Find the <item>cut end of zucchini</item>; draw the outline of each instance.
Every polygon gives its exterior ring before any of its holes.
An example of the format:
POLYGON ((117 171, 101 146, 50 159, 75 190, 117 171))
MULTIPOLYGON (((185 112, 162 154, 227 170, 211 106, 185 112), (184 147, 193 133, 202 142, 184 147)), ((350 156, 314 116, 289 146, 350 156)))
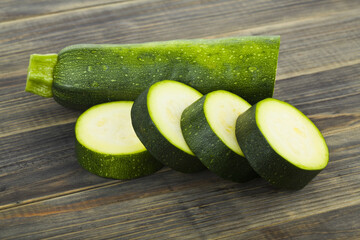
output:
POLYGON ((233 151, 238 154, 244 157, 244 155, 238 144, 236 137, 235 132, 236 121, 239 115, 252 106, 248 102, 236 95, 227 91, 221 90, 208 93, 204 103, 204 112, 208 122, 214 132, 224 143, 227 146, 233 151))
POLYGON ((182 134, 180 123, 182 111, 198 99, 202 97, 202 94, 193 88, 182 83, 170 80, 165 80, 154 84, 150 87, 148 96, 147 98, 149 114, 154 123, 162 135, 175 146, 187 153, 194 156, 194 154, 188 146, 182 134))
POLYGON ((27 80, 25 91, 33 93, 43 97, 52 97, 53 70, 57 62, 58 54, 48 54, 44 55, 34 54, 30 56, 30 61, 28 69, 27 80))
POLYGON ((328 149, 324 139, 317 127, 304 114, 294 107, 287 103, 274 99, 266 99, 259 103, 256 110, 256 121, 259 128, 273 149, 281 156, 297 167, 307 170, 321 170, 327 165, 329 156, 328 149))
POLYGON ((125 154, 130 154, 147 150, 145 148, 136 135, 131 123, 131 116, 130 114, 133 103, 132 101, 122 101, 120 102, 112 102, 95 106, 84 112, 79 118, 76 125, 76 133, 77 139, 81 144, 94 151, 105 154, 112 154, 116 155, 125 154))

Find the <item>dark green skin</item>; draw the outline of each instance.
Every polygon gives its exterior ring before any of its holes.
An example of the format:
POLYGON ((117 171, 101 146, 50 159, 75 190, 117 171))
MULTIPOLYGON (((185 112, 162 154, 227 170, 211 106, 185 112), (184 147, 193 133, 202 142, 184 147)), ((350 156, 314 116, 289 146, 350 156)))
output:
POLYGON ((307 185, 321 170, 307 170, 301 169, 292 164, 275 152, 261 132, 257 125, 255 116, 256 114, 256 104, 238 117, 236 125, 236 136, 239 144, 244 154, 251 166, 258 174, 272 185, 278 188, 281 188, 293 190, 297 190, 301 189, 307 185))
POLYGON ((165 165, 177 171, 185 173, 191 173, 200 171, 206 168, 205 167, 196 156, 191 155, 176 147, 167 140, 160 132, 152 120, 149 113, 147 105, 147 96, 149 91, 149 87, 136 99, 132 107, 131 114, 132 124, 136 134, 147 150, 159 161, 165 165))
POLYGON ((58 53, 58 60, 53 73, 54 79, 52 88, 54 99, 59 103, 67 107, 79 109, 84 109, 100 103, 121 100, 135 100, 137 96, 153 83, 163 80, 174 80, 182 82, 193 87, 204 94, 212 91, 221 89, 230 91, 244 98, 250 103, 255 103, 262 99, 273 96, 280 39, 278 36, 269 37, 261 36, 247 36, 249 37, 214 39, 179 40, 138 44, 116 45, 102 45, 88 44, 69 46, 58 53))
POLYGON ((76 142, 75 148, 78 161, 81 166, 90 172, 99 176, 109 178, 126 180, 127 179, 132 179, 152 174, 161 169, 163 165, 154 158, 146 151, 141 152, 129 155, 109 155, 95 152, 87 148, 77 141, 76 142))
POLYGON ((239 155, 226 146, 221 140, 213 131, 208 123, 204 113, 204 103, 207 95, 204 96, 185 109, 183 113, 182 112, 181 125, 183 135, 189 147, 194 153, 208 169, 223 178, 226 179, 238 182, 243 182, 248 181, 258 176, 249 164, 245 158, 239 155))

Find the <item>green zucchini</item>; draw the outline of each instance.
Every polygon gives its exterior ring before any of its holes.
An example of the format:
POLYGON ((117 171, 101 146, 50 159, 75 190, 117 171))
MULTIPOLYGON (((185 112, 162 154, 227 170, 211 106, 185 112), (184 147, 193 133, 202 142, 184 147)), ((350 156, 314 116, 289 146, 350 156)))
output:
POLYGON ((54 55, 36 55, 31 57, 28 74, 28 83, 25 90, 46 97, 52 97, 59 103, 67 107, 79 109, 84 109, 97 104, 105 102, 123 100, 135 100, 139 94, 155 82, 169 79, 179 81, 191 86, 204 94, 215 90, 224 89, 239 95, 251 103, 255 103, 262 99, 272 96, 274 87, 280 40, 279 36, 248 36, 235 38, 212 39, 177 40, 161 42, 153 42, 138 44, 108 45, 85 44, 69 46, 59 52, 56 63, 50 62, 44 69, 36 66, 46 63, 48 58, 53 59, 54 55))
POLYGON ((252 106, 249 103, 236 95, 227 91, 222 90, 218 90, 207 94, 192 104, 183 111, 181 119, 181 126, 184 138, 189 147, 194 153, 208 169, 225 179, 240 182, 247 181, 257 176, 245 158, 238 144, 235 134, 235 129, 236 121, 239 115, 252 106))
POLYGON ((153 156, 165 165, 175 170, 186 173, 196 172, 205 168, 200 161, 189 148, 184 139, 180 126, 181 115, 184 109, 202 96, 200 92, 180 82, 168 80, 163 80, 152 85, 143 92, 135 101, 131 111, 132 124, 135 131, 140 140, 153 156))
POLYGON ((159 170, 163 165, 153 158, 138 139, 132 127, 130 113, 133 102, 129 101, 120 101, 97 105, 90 108, 81 115, 77 120, 75 129, 76 139, 76 153, 78 161, 83 168, 99 176, 118 179, 131 179, 151 174, 159 170))
POLYGON ((306 186, 320 171, 326 167, 329 159, 329 152, 325 141, 322 135, 316 126, 302 113, 297 109, 289 104, 279 100, 269 98, 259 102, 238 117, 236 124, 236 136, 239 144, 247 159, 254 170, 271 184, 276 187, 288 189, 300 189, 306 186))

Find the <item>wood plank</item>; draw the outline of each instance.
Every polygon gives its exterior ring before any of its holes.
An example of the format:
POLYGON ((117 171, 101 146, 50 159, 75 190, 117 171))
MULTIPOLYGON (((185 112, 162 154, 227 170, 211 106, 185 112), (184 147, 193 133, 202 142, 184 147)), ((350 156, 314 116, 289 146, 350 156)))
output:
POLYGON ((344 148, 348 141, 359 141, 360 128, 355 131, 351 130, 328 136, 329 146, 338 158, 332 159, 327 168, 319 175, 304 189, 300 191, 283 191, 272 189, 259 178, 248 183, 240 184, 223 180, 207 171, 196 174, 183 174, 173 171, 164 171, 142 179, 116 183, 111 185, 20 206, 0 211, 0 227, 5 230, 0 232, 0 238, 5 239, 55 238, 60 239, 69 238, 76 239, 100 237, 104 239, 110 238, 125 239, 139 238, 146 239, 167 239, 171 238, 200 239, 209 239, 227 236, 240 236, 246 232, 268 227, 288 221, 296 221, 300 219, 338 209, 360 205, 360 169, 358 165, 359 147, 349 146, 344 148))
POLYGON ((360 49, 360 44, 358 40, 360 32, 355 29, 360 29, 359 13, 359 9, 355 8, 354 10, 330 15, 326 15, 316 18, 312 17, 300 19, 297 21, 292 21, 252 28, 245 30, 241 30, 214 36, 215 37, 223 37, 241 35, 257 35, 276 34, 281 36, 280 50, 277 75, 277 80, 305 74, 310 74, 344 66, 351 65, 359 63, 360 55, 359 51, 352 51, 355 49, 360 49))
MULTIPOLYGON (((0 200, 3 206, 14 205, 35 200, 48 195, 65 194, 69 191, 79 191, 92 185, 107 183, 112 184, 112 181, 97 177, 85 171, 77 164, 74 154, 74 121, 64 124, 59 122, 50 127, 37 129, 8 135, 0 138, 0 154, 1 158, 0 165, 0 181, 3 185, 0 200), (24 179, 33 179, 30 181, 24 181, 24 179)), ((333 141, 329 137, 340 132, 359 129, 359 106, 353 103, 360 97, 360 87, 354 80, 360 65, 354 65, 311 75, 306 75, 279 81, 275 90, 275 97, 289 101, 310 117, 319 127, 330 144, 344 144, 335 148, 346 148, 359 145, 359 139, 355 138, 351 141, 344 141, 345 135, 336 135, 341 137, 333 141), (304 100, 315 96, 321 99, 328 97, 328 93, 334 90, 338 89, 333 97, 326 101, 321 101, 311 104, 311 102, 306 103, 304 100), (310 84, 317 78, 322 80, 323 84, 315 88, 310 84), (338 74, 342 74, 342 82, 338 83, 338 74), (349 93, 347 89, 352 89, 349 93)), ((20 113, 11 120, 30 118, 32 122, 40 121, 44 115, 43 106, 39 105, 35 114, 31 111, 20 113)), ((46 118, 56 118, 57 114, 63 108, 59 106, 58 110, 54 109, 46 118)), ((5 126, 11 127, 11 121, 3 120, 5 126)), ((63 120, 70 116, 65 111, 63 120)), ((336 150, 329 148, 332 155, 336 150)), ((335 155, 338 159, 342 157, 335 155)))
POLYGON ((22 92, 17 92, 9 95, 9 100, 0 103, 0 121, 2 121, 0 128, 0 137, 3 137, 28 131, 32 131, 41 128, 70 123, 74 123, 81 112, 73 110, 67 109, 54 102, 53 99, 46 99, 29 95, 22 92))
POLYGON ((38 16, 51 14, 82 9, 89 9, 87 8, 102 6, 110 4, 122 2, 126 2, 127 1, 113 0, 102 0, 101 2, 94 0, 84 0, 80 1, 68 0, 57 1, 37 0, 2 0, 0 3, 0 22, 12 21, 20 19, 37 17, 38 16))
POLYGON ((0 24, 0 42, 3 46, 0 50, 0 68, 8 70, 0 73, 0 78, 5 79, 7 84, 17 84, 21 82, 12 82, 12 77, 26 74, 29 55, 33 53, 40 53, 57 52, 65 46, 78 43, 129 43, 186 38, 201 38, 233 33, 231 36, 249 34, 249 29, 260 28, 253 34, 277 34, 293 36, 291 42, 287 36, 283 36, 282 49, 290 43, 306 47, 281 55, 280 60, 286 58, 279 66, 279 73, 283 74, 282 65, 290 60, 291 67, 299 66, 297 71, 308 69, 301 65, 303 59, 308 59, 299 52, 307 50, 307 57, 311 56, 314 63, 325 61, 329 64, 345 61, 352 61, 358 59, 358 53, 348 50, 359 47, 357 39, 359 35, 358 6, 357 1, 327 1, 326 5, 318 1, 277 1, 276 5, 268 1, 263 0, 251 1, 241 1, 230 0, 218 2, 214 1, 157 1, 133 2, 129 4, 116 4, 84 10, 78 10, 23 20, 8 22, 0 24), (285 21, 290 24, 285 31, 281 30, 285 21), (334 45, 338 45, 337 51, 333 51, 334 45), (322 51, 319 45, 326 48, 322 51), (317 49, 313 55, 309 54, 317 49), (340 22, 334 25, 335 20, 340 22), (275 29, 270 28, 274 25, 275 29))
MULTIPOLYGON (((360 213, 360 205, 347 207, 311 216, 293 221, 258 229, 244 233, 242 237, 249 240, 282 239, 345 239, 352 240, 360 239, 360 229, 358 224, 360 213)), ((236 233, 235 235, 226 237, 220 239, 232 239, 238 235, 236 233)))
POLYGON ((227 0, 123 1, 107 0, 100 2, 89 0, 71 2, 67 0, 48 3, 44 0, 22 1, 19 8, 12 7, 20 0, 0 2, 0 115, 0 239, 95 239, 247 239, 292 238, 296 239, 359 238, 360 174, 359 158, 360 154, 360 86, 358 71, 360 67, 360 41, 359 3, 355 0, 305 1, 227 0), (41 53, 56 52, 66 45, 85 42, 102 43, 125 43, 187 38, 210 38, 243 35, 258 35, 277 34, 282 36, 279 60, 278 77, 274 96, 293 104, 310 117, 324 134, 330 150, 330 164, 305 189, 298 191, 275 190, 260 178, 243 184, 225 181, 208 171, 195 174, 182 174, 165 168, 150 176, 129 181, 121 181, 101 178, 87 172, 77 164, 74 152, 74 123, 80 112, 63 108, 50 99, 44 99, 24 92, 28 56, 35 52, 41 53))
POLYGON ((0 139, 0 144, 2 147, 0 152, 1 158, 0 174, 1 190, 0 200, 2 207, 7 204, 16 202, 18 204, 29 198, 36 198, 53 194, 56 192, 62 192, 85 187, 100 183, 109 182, 109 180, 93 176, 93 175, 84 171, 76 161, 74 149, 75 140, 74 131, 74 123, 69 123, 54 127, 50 127, 9 136, 0 139))

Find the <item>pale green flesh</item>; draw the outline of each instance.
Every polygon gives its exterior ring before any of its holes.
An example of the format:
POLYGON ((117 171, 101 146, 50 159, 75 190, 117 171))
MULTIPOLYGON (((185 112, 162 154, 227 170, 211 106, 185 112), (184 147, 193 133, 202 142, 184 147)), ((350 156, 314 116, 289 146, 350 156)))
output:
POLYGON ((75 131, 77 140, 85 147, 99 153, 119 155, 126 154, 131 154, 141 152, 146 150, 145 148, 138 138, 134 131, 132 126, 130 113, 133 102, 131 101, 122 101, 120 102, 114 102, 101 104, 93 107, 84 112, 79 118, 76 124, 75 131))
POLYGON ((152 120, 161 134, 172 144, 178 148, 189 154, 194 155, 186 143, 182 133, 180 125, 181 115, 184 109, 203 96, 201 93, 191 87, 179 82, 165 80, 155 84, 150 87, 147 99, 147 104, 149 113, 152 120))
POLYGON ((256 121, 260 130, 272 148, 282 157, 294 165, 302 169, 311 170, 318 170, 322 169, 327 165, 329 155, 327 146, 323 137, 315 125, 302 113, 294 107, 284 102, 274 99, 267 99, 258 104, 256 110, 256 121))
POLYGON ((239 115, 244 112, 252 106, 250 104, 240 97, 232 93, 223 90, 219 90, 208 94, 204 103, 204 112, 207 120, 211 128, 217 136, 221 139, 223 143, 236 153, 242 156, 245 156, 240 148, 236 138, 235 131, 236 121, 239 115))

